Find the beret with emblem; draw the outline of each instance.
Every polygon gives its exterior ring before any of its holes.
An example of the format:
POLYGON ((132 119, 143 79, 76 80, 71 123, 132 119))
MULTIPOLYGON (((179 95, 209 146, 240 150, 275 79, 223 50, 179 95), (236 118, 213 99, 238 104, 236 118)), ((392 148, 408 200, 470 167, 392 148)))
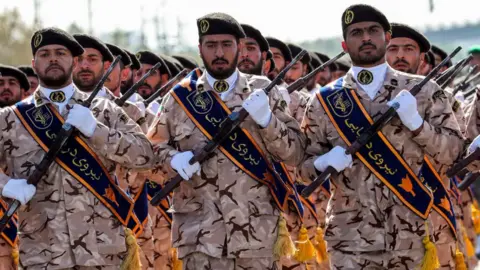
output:
POLYGON ((288 62, 292 61, 292 53, 286 43, 283 42, 278 39, 271 37, 266 37, 266 39, 271 49, 272 48, 276 48, 280 50, 283 55, 284 59, 288 62))
POLYGON ((429 51, 431 47, 430 43, 426 37, 422 34, 413 28, 407 25, 399 23, 393 23, 392 21, 391 26, 392 34, 392 38, 408 38, 413 40, 418 43, 420 50, 420 52, 424 53, 429 51))
POLYGON ((346 31, 347 27, 353 24, 363 22, 376 22, 380 24, 386 32, 392 30, 389 22, 385 15, 380 11, 374 7, 364 4, 356 4, 349 7, 343 12, 342 17, 342 26, 343 36, 345 40, 346 35, 346 31))
POLYGON ((20 86, 23 90, 28 91, 30 88, 30 84, 28 80, 27 75, 17 68, 16 67, 0 64, 0 74, 3 76, 10 76, 16 78, 19 82, 20 86))
MULTIPOLYGON (((443 50, 437 46, 432 44, 431 46, 431 50, 433 53, 434 54, 439 55, 442 61, 446 58, 447 58, 448 54, 443 50)), ((450 59, 445 66, 448 67, 452 66, 452 62, 450 59)), ((435 65, 437 64, 439 63, 435 63, 435 65)))
POLYGON ((255 40, 258 44, 261 52, 266 52, 269 50, 269 44, 268 42, 258 29, 255 28, 247 24, 241 24, 241 26, 245 33, 247 38, 251 38, 255 40))
POLYGON ((20 70, 28 77, 38 77, 37 75, 33 69, 30 65, 19 65, 21 66, 16 67, 20 70))
POLYGON ((164 60, 152 52, 148 51, 140 51, 136 53, 136 55, 138 59, 141 64, 148 64, 153 66, 154 65, 160 62, 161 64, 160 68, 159 69, 160 73, 164 74, 168 74, 170 78, 171 74, 170 71, 164 60))
MULTIPOLYGON (((287 45, 291 52, 292 56, 292 58, 296 57, 303 49, 303 48, 295 44, 289 43, 287 45)), ((311 58, 309 54, 308 53, 304 55, 300 61, 304 64, 306 64, 308 65, 311 60, 311 58)))
POLYGON ((160 56, 164 61, 170 72, 169 77, 172 77, 177 75, 181 70, 182 69, 179 69, 175 63, 176 61, 177 60, 172 57, 167 55, 161 54, 160 55, 160 56))
POLYGON ((192 70, 198 67, 198 64, 194 58, 188 56, 182 55, 173 55, 172 57, 178 60, 184 68, 186 68, 192 70))
POLYGON ((99 51, 103 58, 103 61, 113 61, 113 56, 112 54, 107 47, 104 42, 93 36, 86 34, 74 34, 73 36, 78 43, 84 48, 91 48, 95 49, 99 51))
POLYGON ((121 56, 121 60, 122 64, 126 67, 128 67, 132 62, 129 55, 122 49, 114 44, 106 43, 106 45, 108 49, 112 54, 114 56, 121 56))
POLYGON ((469 54, 480 54, 480 45, 474 45, 470 47, 468 51, 469 54))
POLYGON ((227 14, 223 13, 211 13, 197 19, 197 23, 198 33, 200 38, 207 35, 225 34, 229 34, 234 36, 239 39, 245 37, 245 33, 239 23, 234 18, 227 14))
POLYGON ((308 52, 309 55, 311 59, 309 64, 308 65, 308 72, 310 72, 322 65, 323 63, 317 55, 313 52, 308 52))
POLYGON ((134 54, 129 51, 125 49, 124 48, 125 53, 129 56, 132 63, 130 66, 131 69, 135 70, 139 70, 141 68, 141 64, 138 59, 134 54))
POLYGON ((61 45, 65 46, 71 53, 73 57, 79 56, 79 55, 83 54, 84 50, 82 46, 77 42, 73 36, 61 29, 53 27, 44 28, 37 31, 33 34, 31 40, 31 44, 32 54, 35 55, 39 48, 45 46, 54 44, 61 45))

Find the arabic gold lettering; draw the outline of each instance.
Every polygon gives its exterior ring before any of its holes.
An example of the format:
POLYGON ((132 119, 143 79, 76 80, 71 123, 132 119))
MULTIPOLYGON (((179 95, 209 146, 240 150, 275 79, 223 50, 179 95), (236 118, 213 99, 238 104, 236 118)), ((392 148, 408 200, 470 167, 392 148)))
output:
POLYGON ((51 134, 51 130, 46 130, 45 135, 46 133, 46 136, 50 139, 54 139, 56 138, 56 134, 52 133, 51 134))
POLYGON ((212 123, 213 126, 215 126, 222 121, 220 119, 216 119, 215 117, 208 116, 210 115, 208 113, 205 117, 205 119, 211 123, 212 123))
POLYGON ((231 139, 229 140, 235 141, 237 138, 237 133, 236 132, 229 137, 231 139))
POLYGON ((78 152, 78 151, 75 147, 75 150, 74 148, 72 152, 70 152, 70 154, 72 157, 76 157, 76 156, 78 152))

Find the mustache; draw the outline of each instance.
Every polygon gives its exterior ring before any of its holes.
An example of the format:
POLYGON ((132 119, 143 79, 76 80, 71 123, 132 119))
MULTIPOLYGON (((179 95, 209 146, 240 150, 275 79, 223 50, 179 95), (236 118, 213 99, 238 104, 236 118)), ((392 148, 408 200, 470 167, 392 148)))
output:
POLYGON ((46 70, 46 72, 47 72, 52 69, 55 68, 57 68, 63 71, 65 71, 60 65, 56 64, 53 64, 49 66, 46 70))
POLYGON ((362 44, 359 48, 359 50, 361 50, 365 48, 367 46, 371 46, 375 49, 377 49, 377 48, 373 43, 369 42, 362 44))
POLYGON ((10 93, 8 94, 13 95, 13 92, 8 88, 4 88, 2 92, 1 91, 1 95, 5 94, 6 93, 10 93))
POLYGON ((152 91, 153 91, 153 88, 145 82, 141 85, 140 86, 139 88, 144 87, 150 88, 148 89, 152 91))
POLYGON ((215 64, 229 64, 229 63, 226 59, 222 58, 218 58, 212 61, 212 65, 215 64))
POLYGON ((245 64, 250 64, 254 66, 255 66, 255 63, 251 60, 247 58, 243 59, 239 64, 239 65, 243 64, 247 63, 245 64))
POLYGON ((400 63, 407 64, 405 65, 410 65, 408 62, 403 59, 399 59, 397 60, 392 64, 395 65, 396 65, 400 63))

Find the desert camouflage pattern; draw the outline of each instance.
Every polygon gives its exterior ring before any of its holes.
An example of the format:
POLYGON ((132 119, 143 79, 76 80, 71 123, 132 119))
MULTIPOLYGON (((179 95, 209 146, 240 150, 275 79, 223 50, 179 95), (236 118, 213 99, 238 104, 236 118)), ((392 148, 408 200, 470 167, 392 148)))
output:
MULTIPOLYGON (((371 264, 386 265, 396 262, 382 259, 404 252, 406 256, 403 260, 412 267, 419 264, 420 260, 414 259, 422 256, 424 252, 422 241, 428 225, 429 233, 433 233, 433 227, 430 221, 425 222, 411 211, 378 179, 363 164, 359 159, 354 158, 352 168, 348 168, 343 172, 332 175, 332 195, 327 206, 325 239, 328 243, 328 248, 331 253, 331 265, 333 270, 345 265, 341 257, 345 255, 352 256, 352 266, 358 258, 360 263, 372 261, 371 264), (376 262, 367 254, 375 254, 381 261, 376 262), (362 256, 356 257, 351 255, 365 253, 366 259, 362 262, 362 256)), ((458 156, 463 146, 462 138, 447 98, 438 85, 431 82, 425 85, 420 93, 416 96, 419 112, 424 121, 421 131, 415 136, 396 118, 382 129, 383 133, 411 167, 415 173, 419 172, 424 154, 428 154, 438 164, 437 168, 442 176, 458 156)), ((309 102, 302 127, 307 137, 307 158, 302 167, 302 178, 313 180, 317 175, 313 162, 320 155, 327 152, 335 145, 347 147, 330 121, 319 101, 316 97, 309 102)), ((364 91, 359 89, 350 71, 344 78, 344 87, 357 89, 357 95, 368 113, 376 119, 389 108, 386 103, 393 98, 403 89, 410 89, 421 80, 420 76, 411 75, 396 71, 388 67, 383 86, 372 101, 364 91)), ((347 265, 342 269, 352 269, 347 265)))
MULTIPOLYGON (((20 262, 23 269, 60 269, 78 266, 110 266, 117 269, 126 250, 124 228, 104 205, 80 183, 54 162, 50 167, 48 176, 38 183, 36 194, 28 204, 19 210, 20 262)), ((94 135, 90 138, 84 138, 89 146, 94 150, 113 177, 117 163, 130 168, 145 168, 153 157, 152 146, 139 127, 117 106, 107 99, 97 97, 92 104, 91 108, 98 122, 94 135)), ((0 110, 0 126, 2 130, 0 159, 6 173, 0 176, 0 186, 2 189, 9 178, 27 178, 34 170, 35 164, 39 163, 44 152, 22 125, 11 107, 0 110)), ((42 106, 50 101, 37 89, 32 96, 36 106, 42 106)), ((76 89, 68 104, 77 104, 89 96, 76 89)), ((63 110, 63 117, 67 116, 67 110, 63 110)))
POLYGON ((12 253, 13 249, 11 245, 4 240, 3 237, 0 237, 0 270, 10 270, 17 269, 14 262, 12 257, 12 253))
POLYGON ((309 100, 311 96, 307 89, 305 88, 300 89, 300 90, 290 93, 291 102, 289 104, 289 109, 292 116, 300 123, 302 122, 306 107, 309 100))
POLYGON ((197 269, 214 270, 218 269, 227 270, 237 270, 241 269, 258 270, 274 270, 278 269, 275 262, 272 258, 264 258, 246 259, 238 258, 234 259, 230 258, 218 258, 212 257, 198 252, 187 255, 188 256, 184 259, 183 266, 183 270, 199 270, 197 269))
MULTIPOLYGON (((277 236, 277 223, 280 212, 274 203, 267 187, 257 182, 238 168, 221 152, 217 150, 201 165, 201 176, 194 175, 189 181, 183 181, 175 191, 173 197, 173 208, 172 241, 173 247, 178 247, 179 258, 198 252, 217 258, 271 258, 273 254, 272 248, 277 236)), ((209 141, 194 124, 169 93, 164 99, 162 111, 155 120, 149 131, 148 136, 154 146, 154 150, 157 157, 155 165, 158 169, 159 183, 176 175, 170 164, 172 156, 178 153, 203 147, 209 141)), ((273 112, 269 125, 262 130, 249 116, 240 126, 249 131, 252 137, 263 151, 295 167, 303 158, 304 138, 301 134, 297 121, 290 116, 285 102, 276 88, 273 88, 269 95, 271 108, 273 112)), ((240 111, 243 102, 253 90, 266 87, 269 82, 265 77, 246 75, 241 72, 225 103, 231 110, 240 111)), ((206 91, 213 91, 204 74, 197 80, 197 88, 206 91)), ((188 260, 184 264, 184 265, 189 265, 188 260)))

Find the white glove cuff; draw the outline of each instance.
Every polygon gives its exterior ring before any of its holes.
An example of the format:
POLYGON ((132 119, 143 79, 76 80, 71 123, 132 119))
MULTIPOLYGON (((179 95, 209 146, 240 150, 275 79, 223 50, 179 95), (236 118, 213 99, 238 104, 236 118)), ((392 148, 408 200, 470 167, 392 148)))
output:
POLYGON ((423 123, 423 119, 421 117, 418 112, 409 119, 407 120, 409 121, 402 121, 409 130, 414 131, 421 127, 423 123))

